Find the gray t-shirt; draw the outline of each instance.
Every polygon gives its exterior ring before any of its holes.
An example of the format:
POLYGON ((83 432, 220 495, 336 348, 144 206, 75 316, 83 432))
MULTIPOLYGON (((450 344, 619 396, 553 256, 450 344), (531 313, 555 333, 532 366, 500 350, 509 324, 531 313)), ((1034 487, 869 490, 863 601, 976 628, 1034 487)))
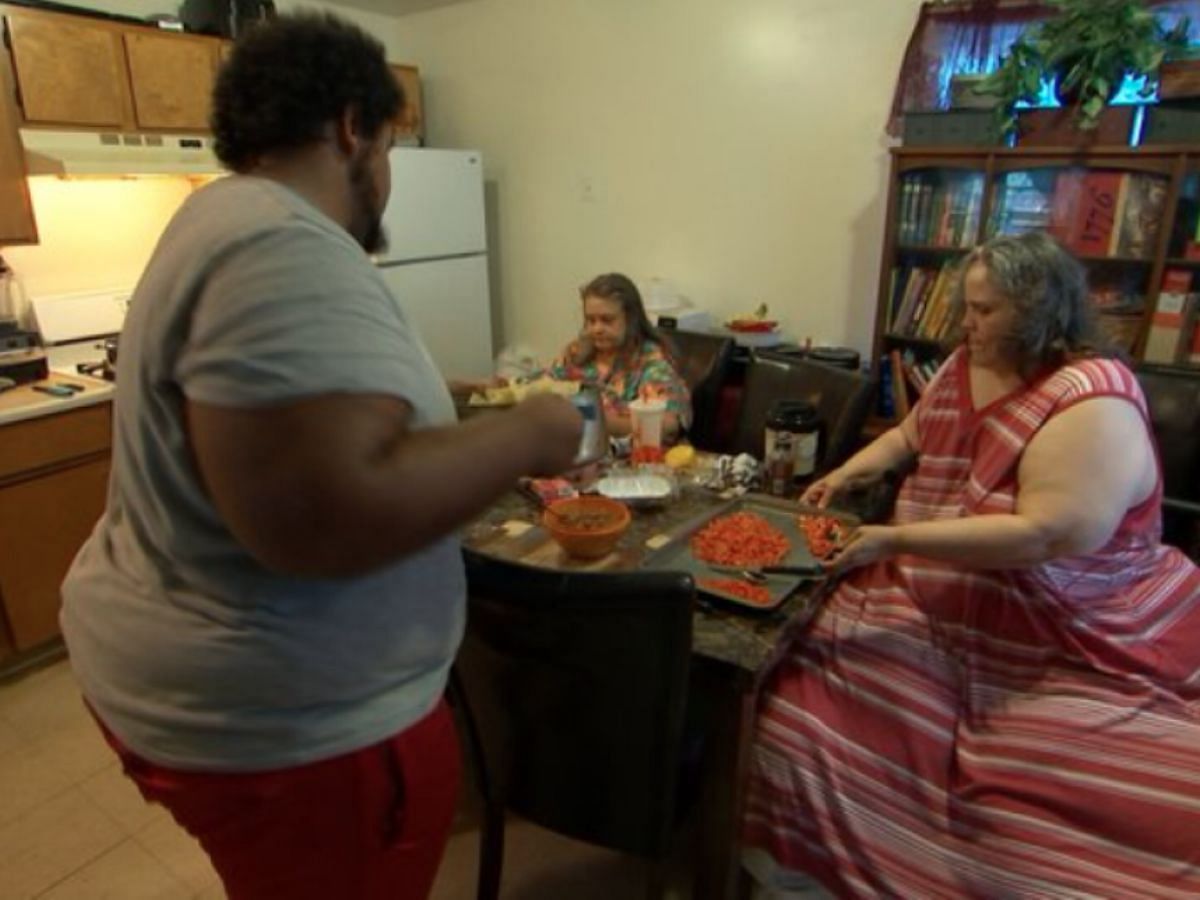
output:
POLYGON ((191 196, 167 228, 135 292, 122 337, 114 418, 114 462, 107 511, 77 557, 63 586, 62 627, 75 671, 89 702, 113 732, 135 752, 165 766, 220 771, 254 771, 301 764, 368 746, 418 720, 437 702, 461 637, 465 612, 465 582, 457 539, 446 538, 374 572, 346 580, 295 579, 268 572, 234 539, 202 487, 184 429, 184 398, 224 407, 259 407, 327 393, 385 394, 403 398, 413 407, 416 428, 450 423, 456 418, 449 394, 419 337, 362 249, 343 229, 291 190, 269 180, 234 175, 191 196))

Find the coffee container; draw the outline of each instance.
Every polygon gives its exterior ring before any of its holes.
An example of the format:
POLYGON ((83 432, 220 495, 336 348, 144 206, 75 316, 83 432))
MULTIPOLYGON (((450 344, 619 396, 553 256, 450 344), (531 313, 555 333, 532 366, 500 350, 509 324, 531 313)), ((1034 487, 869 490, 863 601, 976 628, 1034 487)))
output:
POLYGON ((808 478, 815 472, 820 440, 820 419, 815 407, 807 401, 779 401, 771 407, 766 418, 764 439, 765 449, 764 457, 767 475, 767 488, 771 493, 781 496, 789 495, 794 480, 808 478))

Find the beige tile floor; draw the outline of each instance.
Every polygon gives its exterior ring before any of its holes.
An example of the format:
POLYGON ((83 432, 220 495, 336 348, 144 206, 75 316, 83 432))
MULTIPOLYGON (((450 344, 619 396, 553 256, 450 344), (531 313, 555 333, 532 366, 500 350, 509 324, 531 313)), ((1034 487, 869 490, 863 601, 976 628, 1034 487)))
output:
MULTIPOLYGON (((223 900, 225 894, 200 847, 160 808, 146 805, 124 776, 84 708, 65 660, 16 680, 0 683, 0 900, 223 900)), ((618 900, 643 896, 643 868, 639 862, 559 837, 518 821, 508 828, 503 895, 506 900, 618 900)), ((473 900, 477 834, 465 831, 452 838, 431 900, 473 900)))

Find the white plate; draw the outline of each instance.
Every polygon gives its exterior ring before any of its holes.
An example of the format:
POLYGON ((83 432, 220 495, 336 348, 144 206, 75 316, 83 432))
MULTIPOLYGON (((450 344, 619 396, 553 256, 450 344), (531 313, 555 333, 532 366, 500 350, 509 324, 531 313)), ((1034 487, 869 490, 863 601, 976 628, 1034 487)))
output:
POLYGON ((596 489, 605 497, 633 504, 660 502, 670 498, 673 488, 669 479, 659 475, 610 475, 597 482, 596 489))

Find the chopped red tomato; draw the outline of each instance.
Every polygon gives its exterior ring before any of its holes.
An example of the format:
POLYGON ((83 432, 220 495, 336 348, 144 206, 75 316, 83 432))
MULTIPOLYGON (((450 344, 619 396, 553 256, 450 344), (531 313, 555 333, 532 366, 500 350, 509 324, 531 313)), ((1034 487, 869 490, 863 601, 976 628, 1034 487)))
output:
POLYGON ((700 578, 697 583, 700 588, 707 590, 731 595, 754 605, 761 606, 767 606, 771 604, 772 600, 769 590, 765 587, 748 583, 738 579, 732 579, 700 578))
POLYGON ((761 516, 751 512, 739 512, 714 519, 692 537, 690 544, 693 555, 700 560, 711 564, 744 567, 756 567, 777 564, 786 556, 792 546, 788 538, 761 516))
POLYGON ((837 518, 820 515, 799 515, 797 519, 797 526, 804 533, 811 553, 817 559, 824 559, 833 553, 845 540, 844 526, 837 518))

